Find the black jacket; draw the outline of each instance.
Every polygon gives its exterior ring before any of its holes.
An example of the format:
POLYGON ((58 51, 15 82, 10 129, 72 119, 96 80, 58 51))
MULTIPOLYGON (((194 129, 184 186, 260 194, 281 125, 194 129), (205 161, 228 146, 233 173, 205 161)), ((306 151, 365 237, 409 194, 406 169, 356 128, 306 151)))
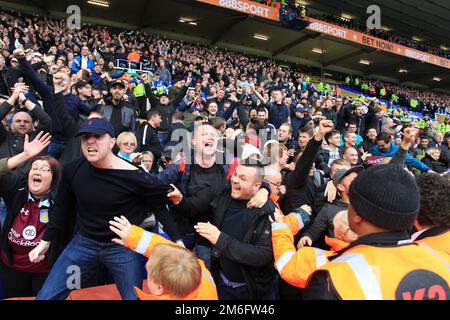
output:
POLYGON ((359 117, 355 114, 353 114, 350 119, 350 122, 354 122, 356 124, 357 128, 357 129, 356 133, 360 135, 360 136, 364 136, 366 123, 365 118, 364 116, 359 117))
POLYGON ((373 104, 369 104, 368 111, 365 116, 365 131, 363 135, 361 136, 366 136, 367 132, 370 128, 375 128, 378 134, 380 134, 381 130, 381 121, 378 119, 376 114, 374 108, 373 104))
POLYGON ((441 158, 437 160, 433 159, 430 155, 427 154, 421 161, 430 168, 430 169, 439 174, 443 173, 447 171, 449 167, 447 161, 443 160, 442 155, 441 158))
POLYGON ((305 199, 304 194, 307 188, 309 179, 309 173, 317 153, 321 147, 322 141, 317 141, 313 137, 307 145, 303 153, 297 162, 294 171, 290 172, 285 175, 283 183, 286 187, 287 191, 283 203, 283 212, 288 213, 292 212, 294 209, 299 207, 304 204, 313 205, 312 203, 305 203, 304 200, 305 199))
POLYGON ((373 142, 368 139, 366 139, 359 145, 363 148, 364 152, 368 152, 371 153, 373 152, 373 148, 376 144, 376 140, 374 141, 373 142))
POLYGON ((164 106, 160 104, 160 101, 156 97, 151 88, 147 83, 145 86, 146 95, 151 105, 151 110, 157 110, 161 116, 162 120, 159 131, 164 132, 169 131, 171 122, 172 116, 179 104, 186 94, 188 87, 184 86, 173 100, 169 102, 169 104, 164 106))
POLYGON ((138 128, 136 133, 138 144, 138 149, 140 152, 147 151, 151 151, 155 158, 155 159, 159 159, 162 155, 163 151, 163 148, 158 137, 158 130, 154 128, 147 122, 143 122, 138 128))
MULTIPOLYGON (((250 226, 242 241, 234 239, 222 232, 216 244, 212 249, 212 255, 211 260, 212 272, 215 277, 220 277, 219 272, 219 256, 224 254, 227 258, 239 263, 248 288, 253 299, 261 299, 273 289, 275 272, 271 238, 271 224, 269 220, 269 215, 273 213, 275 209, 275 204, 269 200, 259 211, 250 223, 250 226)), ((214 225, 220 229, 224 218, 224 215, 232 199, 230 191, 230 186, 228 186, 219 197, 216 198, 212 203, 214 214, 214 225)))
POLYGON ((353 106, 352 104, 346 104, 348 105, 343 105, 337 112, 337 119, 336 130, 341 131, 339 132, 344 132, 346 128, 346 124, 348 123, 350 119, 353 106))
POLYGON ((446 161, 450 163, 450 147, 445 140, 441 145, 441 158, 446 161))
POLYGON ((303 234, 303 236, 307 236, 312 239, 313 242, 317 241, 324 232, 326 232, 327 236, 333 238, 335 237, 333 220, 337 213, 342 210, 347 210, 348 204, 345 203, 338 199, 333 203, 325 203, 321 210, 315 218, 313 222, 307 229, 303 234))
POLYGON ((18 82, 18 81, 21 76, 19 69, 8 68, 4 67, 4 69, 0 71, 0 82, 1 80, 0 89, 0 94, 9 96, 10 94, 11 96, 11 88, 13 88, 15 83, 18 82))

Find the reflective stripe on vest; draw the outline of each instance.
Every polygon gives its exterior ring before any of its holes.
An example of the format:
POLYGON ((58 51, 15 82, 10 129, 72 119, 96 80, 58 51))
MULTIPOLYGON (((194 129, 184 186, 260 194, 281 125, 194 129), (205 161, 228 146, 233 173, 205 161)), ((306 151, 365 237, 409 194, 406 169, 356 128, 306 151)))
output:
POLYGON ((216 287, 215 283, 211 275, 207 272, 203 270, 202 271, 202 276, 209 280, 214 286, 215 287, 216 287))
POLYGON ((328 262, 328 260, 326 256, 324 251, 320 249, 314 248, 315 253, 316 257, 316 269, 320 267, 328 262))
POLYGON ((280 273, 282 270, 289 261, 291 260, 292 256, 294 256, 296 252, 297 251, 292 250, 288 250, 290 251, 287 251, 280 257, 276 263, 276 268, 280 273))
POLYGON ((151 232, 148 232, 144 231, 137 247, 135 251, 141 254, 144 254, 150 243, 153 235, 151 232))
POLYGON ((341 256, 333 260, 332 263, 337 262, 343 262, 347 263, 352 270, 364 294, 366 300, 382 300, 383 298, 379 284, 375 275, 372 269, 363 255, 354 253, 349 253, 341 256))
POLYGON ((420 246, 428 250, 429 251, 436 257, 441 261, 442 261, 449 271, 450 269, 450 265, 432 248, 426 244, 424 243, 419 243, 420 246))
POLYGON ((301 229, 305 226, 304 225, 301 215, 296 213, 293 213, 294 216, 298 222, 299 226, 299 229, 301 229))

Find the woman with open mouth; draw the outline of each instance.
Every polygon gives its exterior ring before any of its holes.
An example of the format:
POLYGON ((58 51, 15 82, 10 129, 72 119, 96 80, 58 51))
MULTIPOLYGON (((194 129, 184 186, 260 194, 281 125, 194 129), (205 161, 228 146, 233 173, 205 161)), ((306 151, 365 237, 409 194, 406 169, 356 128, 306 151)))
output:
POLYGON ((2 158, 2 172, 10 170, 9 173, 0 177, 0 195, 5 201, 7 208, 7 213, 0 237, 0 274, 4 290, 4 298, 17 297, 26 297, 35 296, 46 280, 50 268, 47 258, 38 264, 31 263, 28 256, 29 252, 38 245, 45 231, 49 217, 49 212, 53 207, 52 193, 56 188, 60 176, 61 166, 57 160, 48 156, 36 156, 49 145, 51 136, 40 132, 32 142, 28 142, 28 136, 25 137, 24 150, 21 154, 6 160, 2 158), (21 174, 12 170, 31 159, 27 174, 21 174))

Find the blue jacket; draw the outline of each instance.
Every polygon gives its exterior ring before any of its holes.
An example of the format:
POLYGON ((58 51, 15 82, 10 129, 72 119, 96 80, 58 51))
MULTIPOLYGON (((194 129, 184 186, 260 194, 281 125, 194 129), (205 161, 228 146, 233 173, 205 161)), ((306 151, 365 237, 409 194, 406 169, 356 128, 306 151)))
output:
MULTIPOLYGON (((81 66, 81 56, 78 56, 74 58, 74 61, 77 61, 80 64, 78 65, 74 62, 72 64, 71 71, 72 73, 76 73, 80 70, 81 66)), ((88 59, 87 62, 87 68, 91 70, 92 71, 94 71, 94 62, 90 59, 88 59)))
POLYGON ((269 123, 273 124, 277 129, 285 122, 287 122, 290 113, 288 105, 283 104, 269 103, 265 105, 268 107, 269 113, 269 123))
MULTIPOLYGON (((413 157, 408 153, 406 155, 405 164, 412 167, 417 169, 423 172, 430 170, 430 168, 426 165, 417 159, 413 157)), ((386 152, 381 152, 378 146, 376 144, 373 148, 372 156, 379 156, 392 157, 396 154, 399 147, 393 143, 391 141, 391 144, 390 149, 386 152)))

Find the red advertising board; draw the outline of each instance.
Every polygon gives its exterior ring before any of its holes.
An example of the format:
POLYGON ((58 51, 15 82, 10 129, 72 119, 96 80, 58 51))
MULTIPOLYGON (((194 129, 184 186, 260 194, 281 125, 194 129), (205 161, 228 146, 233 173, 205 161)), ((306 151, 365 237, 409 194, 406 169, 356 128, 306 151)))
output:
POLYGON ((276 8, 250 1, 246 0, 198 0, 198 1, 221 7, 226 8, 237 11, 272 20, 279 21, 279 10, 276 8))

